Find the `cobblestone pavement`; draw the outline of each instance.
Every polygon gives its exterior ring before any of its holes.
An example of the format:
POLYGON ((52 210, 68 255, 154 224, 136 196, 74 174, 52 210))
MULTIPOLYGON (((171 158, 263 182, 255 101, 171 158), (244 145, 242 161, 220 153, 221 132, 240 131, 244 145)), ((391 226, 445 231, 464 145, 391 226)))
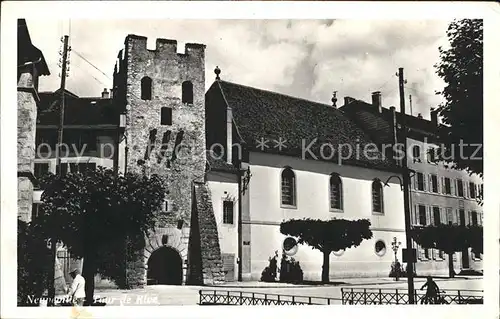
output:
MULTIPOLYGON (((405 279, 401 281, 397 282, 389 278, 360 278, 358 279, 344 279, 338 281, 344 283, 335 283, 327 285, 297 285, 273 283, 249 282, 240 282, 229 283, 219 286, 168 286, 164 285, 148 286, 142 289, 127 290, 107 289, 96 289, 95 293, 96 297, 100 297, 108 305, 121 306, 119 305, 138 306, 171 305, 196 305, 199 301, 199 290, 224 290, 262 293, 286 295, 320 297, 333 298, 341 299, 341 293, 340 288, 378 288, 407 289, 407 283, 405 279)), ((440 289, 447 291, 455 290, 483 290, 483 278, 470 277, 468 278, 444 279, 435 279, 440 289)), ((415 278, 415 287, 418 291, 425 281, 425 278, 415 278)), ((339 299, 338 301, 333 303, 340 303, 339 299)))

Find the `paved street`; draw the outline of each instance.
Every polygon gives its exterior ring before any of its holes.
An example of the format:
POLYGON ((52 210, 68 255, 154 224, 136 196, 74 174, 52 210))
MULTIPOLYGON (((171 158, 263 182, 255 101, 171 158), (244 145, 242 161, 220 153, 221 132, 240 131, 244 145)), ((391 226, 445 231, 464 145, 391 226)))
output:
MULTIPOLYGON (((322 285, 312 286, 255 282, 229 283, 219 286, 168 286, 164 285, 150 286, 143 289, 127 290, 106 289, 96 290, 95 295, 103 298, 107 305, 135 305, 139 306, 166 305, 196 305, 199 301, 199 290, 225 290, 286 295, 320 297, 341 298, 341 293, 340 288, 357 288, 406 289, 407 285, 406 281, 396 282, 388 278, 360 278, 358 279, 348 279, 338 280, 343 284, 322 285)), ((468 277, 470 278, 446 279, 435 279, 440 288, 444 290, 482 290, 483 280, 481 277, 468 277)), ((416 290, 420 288, 426 280, 423 278, 416 278, 415 283, 416 290)))

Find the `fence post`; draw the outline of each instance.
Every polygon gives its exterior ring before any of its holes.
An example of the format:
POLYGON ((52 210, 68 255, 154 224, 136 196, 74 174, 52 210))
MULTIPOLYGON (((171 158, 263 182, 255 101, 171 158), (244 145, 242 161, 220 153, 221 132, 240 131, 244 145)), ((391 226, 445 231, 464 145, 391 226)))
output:
POLYGON ((230 303, 230 297, 229 299, 230 295, 230 291, 227 291, 227 300, 226 301, 229 306, 230 303))
POLYGON ((344 304, 344 293, 343 288, 341 288, 341 292, 342 304, 344 304))
POLYGON ((264 305, 267 305, 267 294, 264 294, 264 305))
POLYGON ((310 296, 309 298, 309 305, 313 304, 312 303, 312 300, 311 302, 312 298, 310 296))
POLYGON ((213 291, 214 293, 213 299, 214 298, 213 300, 214 304, 217 304, 216 299, 216 290, 213 291))
POLYGON ((252 293, 252 305, 255 305, 255 293, 252 293))
POLYGON ((201 306, 202 302, 202 290, 199 290, 199 303, 201 306))
POLYGON ((355 304, 354 303, 353 288, 352 289, 351 287, 351 304, 355 304))
POLYGON ((330 298, 326 299, 328 300, 328 305, 332 304, 330 302, 330 298))
POLYGON ((366 288, 364 288, 363 293, 363 302, 365 303, 362 303, 366 305, 367 301, 366 290, 366 288))
POLYGON ((282 304, 280 302, 280 295, 277 296, 277 301, 278 305, 282 304))
POLYGON ((381 306, 382 304, 382 293, 380 288, 379 290, 379 302, 381 306))
POLYGON ((295 296, 292 296, 292 304, 295 305, 295 296))
POLYGON ((458 290, 458 304, 461 304, 461 297, 460 290, 458 290))
POLYGON ((242 293, 242 291, 240 291, 240 305, 244 304, 243 303, 243 299, 241 298, 243 298, 242 293))
POLYGON ((399 300, 398 289, 396 289, 396 304, 399 304, 399 300))

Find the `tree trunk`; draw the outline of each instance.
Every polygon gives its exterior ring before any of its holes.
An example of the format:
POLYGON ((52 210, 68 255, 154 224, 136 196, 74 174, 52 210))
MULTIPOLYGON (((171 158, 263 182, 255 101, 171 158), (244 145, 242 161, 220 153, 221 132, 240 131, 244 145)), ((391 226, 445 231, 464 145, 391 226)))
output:
POLYGON ((329 259, 330 251, 326 251, 328 252, 323 252, 323 257, 322 276, 322 283, 328 283, 329 281, 329 259))
POLYGON ((89 252, 85 254, 84 258, 82 275, 85 280, 85 305, 92 305, 94 300, 94 292, 95 284, 94 279, 96 272, 96 257, 93 252, 89 252))
POLYGON ((448 253, 448 260, 449 272, 449 276, 450 278, 454 278, 455 273, 454 271, 453 254, 454 253, 448 253))

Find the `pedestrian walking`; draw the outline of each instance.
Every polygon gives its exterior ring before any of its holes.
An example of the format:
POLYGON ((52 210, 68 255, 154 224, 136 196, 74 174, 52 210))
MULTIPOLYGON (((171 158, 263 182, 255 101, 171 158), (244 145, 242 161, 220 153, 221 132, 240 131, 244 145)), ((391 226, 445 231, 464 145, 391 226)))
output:
POLYGON ((84 300, 86 296, 85 293, 85 279, 79 274, 79 270, 75 268, 70 273, 70 274, 73 279, 73 281, 70 288, 68 293, 71 298, 71 302, 76 306, 83 306, 84 300))

